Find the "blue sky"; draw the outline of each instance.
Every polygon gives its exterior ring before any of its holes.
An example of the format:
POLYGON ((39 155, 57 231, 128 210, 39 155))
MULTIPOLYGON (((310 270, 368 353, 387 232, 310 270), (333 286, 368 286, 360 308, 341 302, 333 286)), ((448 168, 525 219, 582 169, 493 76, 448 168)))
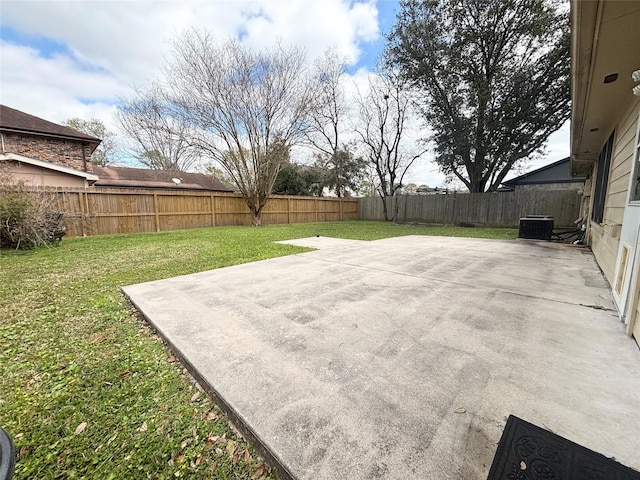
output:
MULTIPOLYGON (((220 37, 237 36, 251 46, 259 48, 279 39, 305 47, 309 58, 316 58, 332 46, 349 59, 351 81, 360 86, 366 85, 366 75, 374 66, 385 43, 384 35, 392 26, 399 6, 396 0, 153 0, 62 1, 3 0, 0 4, 0 103, 55 122, 62 122, 71 117, 99 118, 112 130, 118 129, 113 116, 119 96, 127 95, 133 86, 145 85, 158 76, 165 59, 171 55, 171 40, 188 27, 207 28, 220 37)), ((568 127, 552 138, 546 156, 530 165, 530 169, 568 156, 568 127)), ((427 157, 414 168, 409 180, 439 186, 444 179, 427 157)))

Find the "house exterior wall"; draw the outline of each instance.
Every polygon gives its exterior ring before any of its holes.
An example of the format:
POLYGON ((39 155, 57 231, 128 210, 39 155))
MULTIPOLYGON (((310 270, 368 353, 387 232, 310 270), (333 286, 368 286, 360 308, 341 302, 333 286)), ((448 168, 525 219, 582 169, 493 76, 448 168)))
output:
POLYGON ((20 133, 6 132, 2 132, 5 153, 14 153, 41 160, 66 166, 80 171, 93 172, 93 167, 91 161, 91 149, 81 141, 76 141, 38 135, 32 135, 20 133))
POLYGON ((24 182, 33 186, 62 187, 66 188, 70 187, 81 188, 87 188, 88 184, 87 180, 81 177, 76 176, 40 167, 19 162, 7 162, 6 172, 13 176, 16 179, 22 179, 24 182))
MULTIPOLYGON (((589 242, 596 258, 608 281, 613 285, 616 262, 631 170, 633 165, 634 145, 638 124, 638 118, 640 111, 640 98, 634 97, 634 102, 620 117, 615 129, 614 144, 607 187, 603 219, 601 224, 591 221, 590 225, 591 229, 589 242)), ((592 175, 592 180, 598 173, 598 164, 596 163, 592 175)), ((591 199, 590 204, 590 212, 594 210, 591 199)), ((593 185, 590 194, 593 199, 593 185)), ((596 182, 591 182, 594 186, 596 182)))

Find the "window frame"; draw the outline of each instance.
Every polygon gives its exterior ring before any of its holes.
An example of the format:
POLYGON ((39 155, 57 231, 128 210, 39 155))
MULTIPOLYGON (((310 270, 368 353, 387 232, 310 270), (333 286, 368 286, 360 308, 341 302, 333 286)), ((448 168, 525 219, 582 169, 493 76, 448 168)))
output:
POLYGON ((597 170, 597 175, 595 181, 595 185, 593 201, 592 215, 591 217, 592 221, 598 224, 602 224, 604 216, 608 186, 608 181, 614 144, 615 134, 614 130, 600 152, 598 159, 597 170))

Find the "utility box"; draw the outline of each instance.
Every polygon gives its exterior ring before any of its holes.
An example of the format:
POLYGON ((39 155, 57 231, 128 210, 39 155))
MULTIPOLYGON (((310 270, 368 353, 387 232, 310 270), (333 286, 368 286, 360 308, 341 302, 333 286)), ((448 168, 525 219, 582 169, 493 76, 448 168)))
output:
POLYGON ((554 224, 554 217, 541 215, 532 215, 524 218, 520 218, 519 225, 519 238, 545 240, 551 240, 554 224))

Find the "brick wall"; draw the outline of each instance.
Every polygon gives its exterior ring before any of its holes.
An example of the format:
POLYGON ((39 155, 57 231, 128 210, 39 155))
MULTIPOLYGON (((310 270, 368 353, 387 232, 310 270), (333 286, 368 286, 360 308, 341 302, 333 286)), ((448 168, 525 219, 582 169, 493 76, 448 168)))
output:
POLYGON ((93 172, 93 167, 91 161, 91 151, 89 146, 84 146, 82 142, 51 137, 3 132, 4 146, 5 153, 14 153, 30 157, 36 159, 62 165, 83 171, 93 172), (83 148, 85 154, 83 160, 83 148))

